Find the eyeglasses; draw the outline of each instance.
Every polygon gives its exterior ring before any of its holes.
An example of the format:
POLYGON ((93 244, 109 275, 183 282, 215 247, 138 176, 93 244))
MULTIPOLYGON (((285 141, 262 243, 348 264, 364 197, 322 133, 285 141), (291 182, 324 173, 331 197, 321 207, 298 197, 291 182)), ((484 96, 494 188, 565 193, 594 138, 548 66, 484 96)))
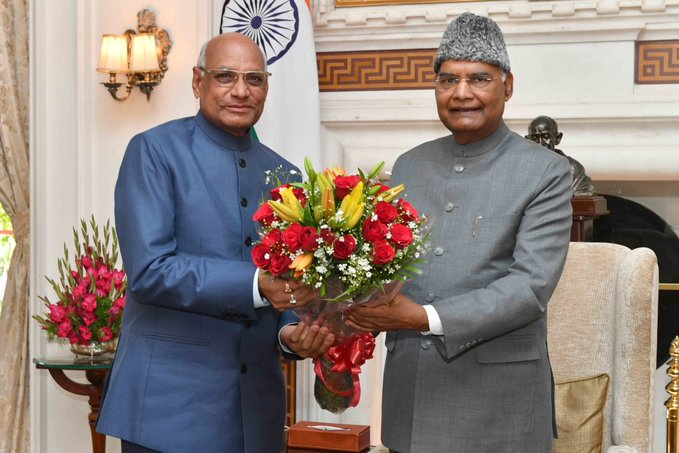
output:
POLYGON ((208 69, 200 66, 199 69, 211 75, 220 86, 230 88, 234 86, 240 77, 242 77, 244 81, 249 87, 256 88, 261 88, 265 86, 271 73, 260 71, 241 71, 226 69, 208 69))
POLYGON ((458 87, 463 80, 467 82, 469 86, 472 90, 484 90, 490 85, 493 80, 502 79, 502 77, 491 77, 486 74, 474 74, 467 78, 461 78, 455 75, 443 74, 438 74, 435 79, 435 89, 439 91, 450 91, 458 87))

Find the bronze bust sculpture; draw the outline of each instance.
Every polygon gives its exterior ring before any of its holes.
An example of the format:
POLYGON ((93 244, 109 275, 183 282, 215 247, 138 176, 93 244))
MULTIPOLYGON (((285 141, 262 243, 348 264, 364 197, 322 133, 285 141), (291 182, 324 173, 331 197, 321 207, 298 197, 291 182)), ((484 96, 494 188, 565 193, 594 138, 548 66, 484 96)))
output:
POLYGON ((571 172, 573 180, 571 186, 571 191, 574 196, 592 196, 594 189, 590 178, 586 173, 584 167, 576 160, 568 156, 556 147, 560 142, 563 134, 558 131, 558 126, 555 120, 547 116, 539 116, 532 121, 529 126, 528 133, 525 137, 564 156, 569 160, 571 167, 571 172))

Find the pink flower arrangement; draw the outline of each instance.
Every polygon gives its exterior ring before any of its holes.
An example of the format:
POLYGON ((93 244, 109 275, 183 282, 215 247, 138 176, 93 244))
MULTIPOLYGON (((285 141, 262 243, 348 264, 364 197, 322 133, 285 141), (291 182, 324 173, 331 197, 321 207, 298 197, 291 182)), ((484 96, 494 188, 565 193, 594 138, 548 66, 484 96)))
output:
POLYGON ((100 343, 114 340, 119 334, 123 310, 125 306, 125 294, 127 279, 124 270, 115 267, 118 260, 118 244, 115 229, 108 221, 103 229, 100 241, 100 230, 92 216, 88 225, 85 219, 81 220, 80 230, 73 229, 76 256, 72 268, 68 250, 64 244, 64 257, 58 259, 59 281, 46 277, 57 298, 53 303, 46 297, 38 297, 44 302, 48 312, 41 316, 33 316, 42 326, 51 340, 55 338, 75 344, 88 345, 94 342, 100 343))

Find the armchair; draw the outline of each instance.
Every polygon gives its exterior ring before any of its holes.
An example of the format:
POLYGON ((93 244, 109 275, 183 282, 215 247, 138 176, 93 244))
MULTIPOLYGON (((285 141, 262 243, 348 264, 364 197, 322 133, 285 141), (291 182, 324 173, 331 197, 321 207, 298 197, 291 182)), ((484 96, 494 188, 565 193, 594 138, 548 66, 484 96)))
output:
MULTIPOLYGON (((603 423, 594 430, 602 445, 601 450, 585 450, 590 451, 644 453, 651 451, 652 430, 653 378, 656 354, 658 281, 658 268, 655 254, 648 248, 630 249, 619 244, 571 242, 563 273, 548 307, 548 343, 557 389, 557 421, 560 438, 555 443, 555 451, 586 451, 566 446, 569 438, 575 435, 570 428, 584 423, 571 423, 571 427, 561 422, 574 414, 564 414, 564 409, 593 404, 596 396, 588 395, 582 400, 584 388, 592 389, 592 385, 575 389, 571 387, 566 396, 564 387, 575 382, 591 381, 592 377, 606 374, 608 385, 599 385, 601 406, 597 412, 603 415, 603 423), (579 402, 562 400, 578 395, 582 398, 579 402)), ((594 419, 590 415, 586 416, 588 425, 594 419)))

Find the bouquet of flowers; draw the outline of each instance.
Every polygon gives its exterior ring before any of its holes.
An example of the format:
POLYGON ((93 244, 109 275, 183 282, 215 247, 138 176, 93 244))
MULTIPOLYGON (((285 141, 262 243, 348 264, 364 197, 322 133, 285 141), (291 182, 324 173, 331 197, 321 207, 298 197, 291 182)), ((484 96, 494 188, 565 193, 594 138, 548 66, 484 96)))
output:
POLYGON ((100 230, 92 215, 89 224, 82 218, 79 231, 73 227, 75 250, 75 260, 71 266, 68 249, 64 243, 64 256, 58 260, 59 281, 45 277, 56 294, 57 300, 53 303, 46 297, 39 297, 44 303, 48 311, 44 316, 33 316, 48 334, 51 341, 55 338, 73 345, 87 345, 111 341, 118 337, 125 301, 125 293, 127 282, 125 271, 115 267, 118 259, 118 244, 115 229, 107 222, 100 237, 100 230))
POLYGON ((374 338, 372 334, 358 333, 348 328, 343 321, 342 310, 349 304, 390 300, 399 290, 402 282, 420 273, 416 265, 420 261, 427 244, 426 220, 406 199, 398 198, 405 188, 402 184, 391 188, 376 180, 385 163, 380 163, 367 174, 359 169, 357 174, 347 175, 345 170, 337 166, 317 173, 307 158, 304 166, 308 178, 302 183, 281 183, 270 192, 271 199, 262 203, 252 219, 260 224, 262 238, 252 249, 254 265, 274 276, 297 279, 319 290, 320 300, 295 310, 302 320, 309 322, 317 321, 329 326, 337 338, 337 342, 316 364, 315 396, 321 407, 337 414, 357 404, 360 398, 359 367, 373 356, 374 338))

